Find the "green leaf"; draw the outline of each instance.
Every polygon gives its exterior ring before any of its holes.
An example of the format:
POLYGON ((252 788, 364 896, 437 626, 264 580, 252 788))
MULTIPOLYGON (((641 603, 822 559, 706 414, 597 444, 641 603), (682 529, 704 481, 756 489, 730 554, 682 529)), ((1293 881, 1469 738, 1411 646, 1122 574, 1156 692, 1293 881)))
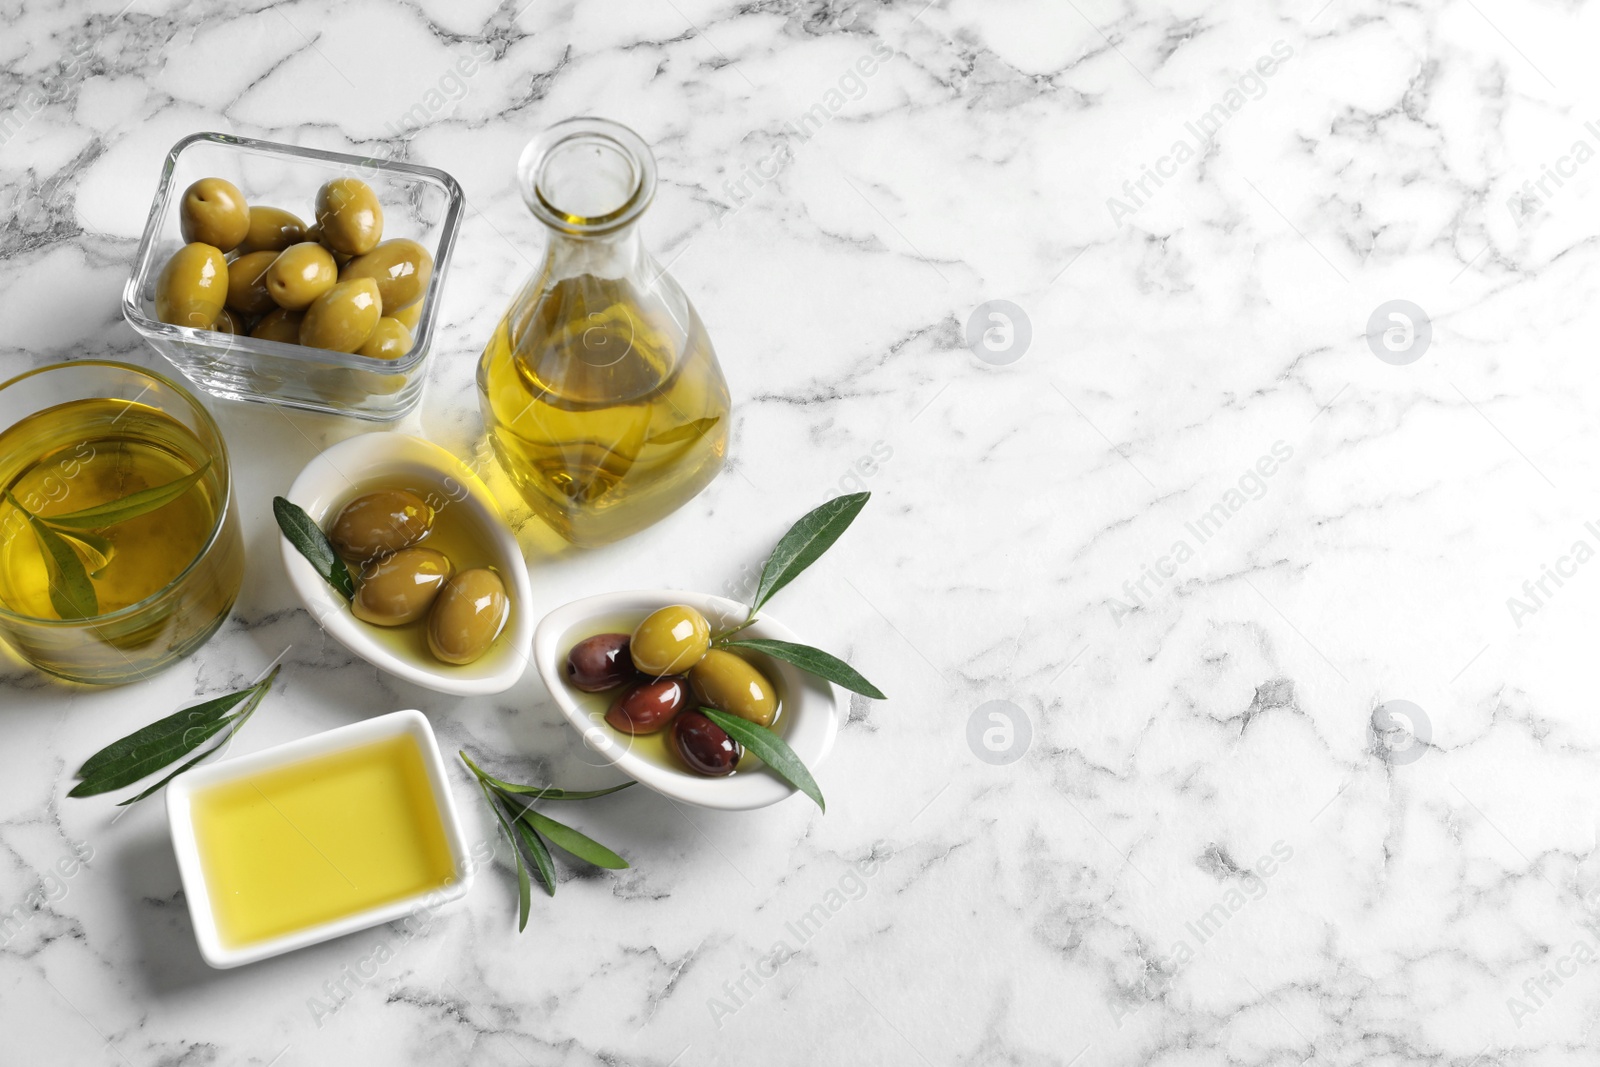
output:
POLYGON ((355 596, 355 585, 347 566, 337 553, 322 530, 304 510, 280 495, 273 499, 274 515, 284 536, 307 560, 325 581, 348 600, 355 596))
POLYGON ((208 461, 186 476, 165 484, 138 491, 121 498, 78 511, 42 517, 52 526, 74 529, 97 529, 107 527, 158 510, 179 499, 209 471, 213 461, 208 461))
POLYGON ((556 881, 553 860, 546 845, 536 832, 525 822, 519 820, 515 825, 521 835, 526 846, 536 862, 539 873, 548 895, 554 897, 556 890, 556 881))
POLYGON ((825 803, 819 787, 801 760, 778 734, 735 715, 707 707, 698 709, 737 742, 754 753, 778 775, 812 799, 825 812, 825 803))
POLYGON ((175 736, 164 738, 159 743, 139 751, 136 755, 80 782, 68 793, 69 797, 79 798, 97 795, 132 784, 179 759, 230 725, 234 721, 230 718, 222 718, 188 727, 175 736))
MULTIPOLYGON (((115 551, 113 543, 105 537, 77 530, 57 530, 56 532, 75 549, 85 565, 91 578, 99 577, 110 563, 115 551)), ((41 519, 47 524, 49 520, 41 519)))
POLYGON ((870 497, 870 493, 862 492, 838 497, 824 503, 797 521, 782 537, 765 563, 758 588, 750 609, 752 614, 774 595, 819 558, 852 523, 870 497))
MULTIPOLYGON (((218 720, 250 695, 255 687, 223 695, 184 709, 148 725, 105 747, 86 760, 74 777, 84 780, 100 777, 106 771, 143 761, 151 746, 162 745, 194 728, 218 720)), ((151 772, 171 760, 164 760, 150 765, 151 772)), ((141 773, 128 781, 137 780, 141 773)))
POLYGON ((809 673, 838 684, 851 691, 879 700, 887 699, 883 693, 874 686, 846 662, 826 652, 807 645, 770 639, 751 638, 724 642, 718 647, 747 649, 765 654, 792 664, 809 673))
POLYGON ((76 552, 64 539, 41 520, 21 506, 11 492, 7 491, 4 498, 26 518, 38 541, 46 564, 48 589, 52 606, 61 620, 68 621, 87 619, 99 614, 98 600, 88 573, 76 552))
POLYGON ((524 808, 520 817, 555 845, 567 852, 596 866, 608 869, 625 869, 629 867, 627 861, 608 848, 578 831, 529 808, 524 808))
POLYGON ((518 932, 522 932, 525 928, 531 908, 531 896, 529 879, 515 833, 497 804, 487 784, 480 780, 479 784, 490 807, 505 833, 512 849, 518 879, 519 897, 519 915, 518 932))
POLYGON ((595 798, 620 791, 636 784, 633 780, 605 789, 581 791, 566 790, 560 788, 519 785, 503 781, 484 772, 462 750, 458 754, 478 779, 501 791, 528 797, 533 800, 578 800, 595 798))
POLYGON ((176 776, 216 752, 247 722, 276 679, 281 667, 275 666, 265 678, 245 690, 227 694, 177 712, 112 743, 90 757, 76 773, 80 781, 68 794, 69 798, 93 796, 128 785, 168 765, 201 746, 218 733, 231 727, 228 736, 138 795, 120 803, 127 806, 154 793, 176 776))
POLYGON ((226 745, 232 734, 230 733, 229 737, 201 753, 135 796, 119 802, 117 806, 122 807, 128 806, 150 796, 164 787, 176 776, 193 767, 210 756, 222 750, 226 745))

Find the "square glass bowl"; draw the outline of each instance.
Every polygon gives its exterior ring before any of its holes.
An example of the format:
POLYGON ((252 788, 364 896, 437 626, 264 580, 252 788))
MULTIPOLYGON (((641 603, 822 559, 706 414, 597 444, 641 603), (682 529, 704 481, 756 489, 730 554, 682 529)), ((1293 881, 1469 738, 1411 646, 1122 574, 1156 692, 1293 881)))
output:
POLYGON ((180 140, 168 153, 123 302, 124 317, 141 336, 200 388, 219 397, 272 403, 378 421, 394 420, 414 408, 421 397, 448 261, 458 233, 464 198, 458 182, 444 171, 418 165, 298 147, 215 133, 197 133, 180 140), (203 177, 221 177, 238 186, 248 203, 279 207, 313 224, 316 193, 327 180, 343 176, 358 177, 372 187, 384 210, 383 240, 408 237, 428 248, 434 259, 433 277, 423 301, 411 351, 399 360, 385 360, 166 324, 156 319, 154 298, 157 278, 170 256, 183 246, 178 207, 186 188, 203 177))

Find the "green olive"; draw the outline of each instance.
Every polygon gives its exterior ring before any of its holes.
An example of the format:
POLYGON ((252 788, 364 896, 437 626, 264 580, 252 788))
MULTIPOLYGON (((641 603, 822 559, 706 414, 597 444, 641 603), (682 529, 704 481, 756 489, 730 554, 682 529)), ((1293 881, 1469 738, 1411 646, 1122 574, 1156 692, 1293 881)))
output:
POLYGON ((224 252, 231 251, 245 239, 250 227, 250 211, 244 196, 235 185, 221 178, 206 178, 193 183, 184 193, 179 210, 181 231, 186 242, 208 244, 224 252))
POLYGON ((408 490, 388 488, 363 494, 344 506, 328 529, 328 538, 342 557, 357 562, 364 562, 414 545, 429 533, 435 514, 434 509, 418 495, 408 490))
POLYGON ((241 255, 261 251, 280 251, 290 246, 307 240, 305 223, 297 216, 287 211, 270 206, 256 205, 250 209, 248 232, 237 250, 241 255))
POLYGON ((277 306, 267 286, 266 277, 268 270, 280 255, 276 252, 268 250, 248 253, 237 258, 229 266, 229 276, 227 306, 246 315, 253 316, 263 314, 277 306))
POLYGON ((315 213, 321 241, 333 250, 354 256, 362 255, 374 249, 380 241, 383 227, 383 210, 374 191, 363 181, 350 177, 341 177, 325 183, 319 191, 316 202, 315 213))
POLYGON ((338 268, 333 256, 323 247, 313 242, 302 242, 293 245, 279 253, 267 271, 266 286, 273 300, 282 308, 305 309, 337 283, 338 268))
POLYGON ((269 312, 256 322, 250 333, 251 337, 291 344, 299 344, 299 331, 304 313, 297 310, 279 308, 269 312))
POLYGON ((228 290, 228 266, 222 252, 211 244, 196 242, 181 247, 165 264, 157 280, 155 295, 156 316, 161 322, 200 329, 209 329, 223 308, 228 290))
POLYGON ((349 353, 357 351, 373 333, 382 314, 382 306, 376 282, 365 278, 338 283, 319 297, 306 311, 300 330, 300 343, 305 346, 349 353))
POLYGON ((358 354, 372 358, 396 360, 407 354, 413 346, 413 340, 410 333, 404 325, 393 317, 381 317, 378 322, 371 336, 358 350, 358 354))
POLYGON ((432 274, 433 262, 428 250, 416 241, 402 238, 384 242, 368 252, 353 259, 341 269, 340 280, 369 276, 378 282, 386 311, 391 313, 420 301, 425 293, 432 274))
POLYGON ((357 619, 379 626, 396 626, 415 621, 427 613, 450 579, 454 567, 444 554, 428 548, 406 548, 366 568, 350 609, 357 619))
POLYGON ((720 649, 711 649, 689 672, 690 688, 700 704, 731 713, 763 727, 771 725, 778 711, 778 700, 774 686, 762 673, 741 657, 720 649))
POLYGON ((686 673, 705 655, 709 647, 710 627, 704 616, 694 608, 684 605, 673 605, 655 611, 640 623, 631 637, 630 650, 634 664, 642 673, 655 677, 686 673))
POLYGON ((493 570, 477 568, 464 571, 449 581, 435 604, 428 621, 428 646, 434 656, 444 662, 457 665, 471 663, 487 652, 504 627, 509 615, 510 605, 504 583, 493 570))
POLYGON ((394 312, 392 316, 409 330, 414 336, 418 326, 423 305, 422 300, 411 305, 394 312))
POLYGON ((210 327, 214 332, 240 336, 248 335, 248 317, 228 308, 224 307, 210 327))

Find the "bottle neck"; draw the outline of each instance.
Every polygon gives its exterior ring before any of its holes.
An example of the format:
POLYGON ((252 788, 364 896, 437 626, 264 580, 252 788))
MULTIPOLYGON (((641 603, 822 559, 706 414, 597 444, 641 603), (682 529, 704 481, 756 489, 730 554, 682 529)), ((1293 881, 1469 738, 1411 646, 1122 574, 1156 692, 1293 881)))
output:
POLYGON ((649 278, 654 261, 645 249, 636 225, 629 225, 610 234, 578 236, 549 228, 542 262, 538 271, 547 286, 559 280, 587 275, 602 279, 649 278))

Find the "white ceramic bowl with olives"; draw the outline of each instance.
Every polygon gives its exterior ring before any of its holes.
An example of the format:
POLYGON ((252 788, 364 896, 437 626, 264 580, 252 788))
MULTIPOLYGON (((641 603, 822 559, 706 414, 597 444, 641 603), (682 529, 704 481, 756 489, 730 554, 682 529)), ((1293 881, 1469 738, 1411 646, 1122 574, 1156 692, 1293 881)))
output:
MULTIPOLYGON (((697 773, 686 765, 676 747, 675 723, 636 735, 617 728, 606 716, 632 687, 649 683, 652 672, 640 671, 606 690, 588 691, 575 685, 568 666, 574 648, 597 635, 632 633, 640 623, 662 609, 682 605, 700 613, 714 633, 738 627, 747 617, 748 607, 719 596, 670 590, 607 593, 572 602, 547 614, 533 632, 533 662, 565 718, 595 752, 635 780, 664 795, 700 807, 725 810, 747 810, 775 804, 798 791, 745 752, 732 773, 720 770, 697 773)), ((768 723, 814 774, 830 751, 838 729, 840 712, 834 685, 771 657, 751 657, 750 662, 775 691, 775 716, 768 723)), ((764 614, 738 636, 795 642, 799 639, 780 622, 764 614)), ((699 718, 688 705, 673 714, 699 718)))
POLYGON ((525 671, 533 630, 530 578, 518 544, 489 489, 460 459, 432 442, 399 433, 371 433, 349 439, 325 450, 298 475, 287 496, 340 545, 349 546, 350 533, 338 524, 356 502, 380 496, 403 495, 426 501, 426 529, 408 532, 403 545, 364 566, 348 556, 358 584, 355 600, 346 600, 284 536, 279 543, 289 579, 307 611, 346 649, 384 671, 434 691, 457 695, 489 695, 510 689, 525 671), (461 627, 440 628, 448 608, 483 599, 478 588, 453 588, 455 584, 485 578, 504 599, 494 610, 504 621, 486 635, 481 649, 459 647, 461 627), (388 571, 412 557, 424 559, 438 598, 423 606, 396 602, 388 571))

